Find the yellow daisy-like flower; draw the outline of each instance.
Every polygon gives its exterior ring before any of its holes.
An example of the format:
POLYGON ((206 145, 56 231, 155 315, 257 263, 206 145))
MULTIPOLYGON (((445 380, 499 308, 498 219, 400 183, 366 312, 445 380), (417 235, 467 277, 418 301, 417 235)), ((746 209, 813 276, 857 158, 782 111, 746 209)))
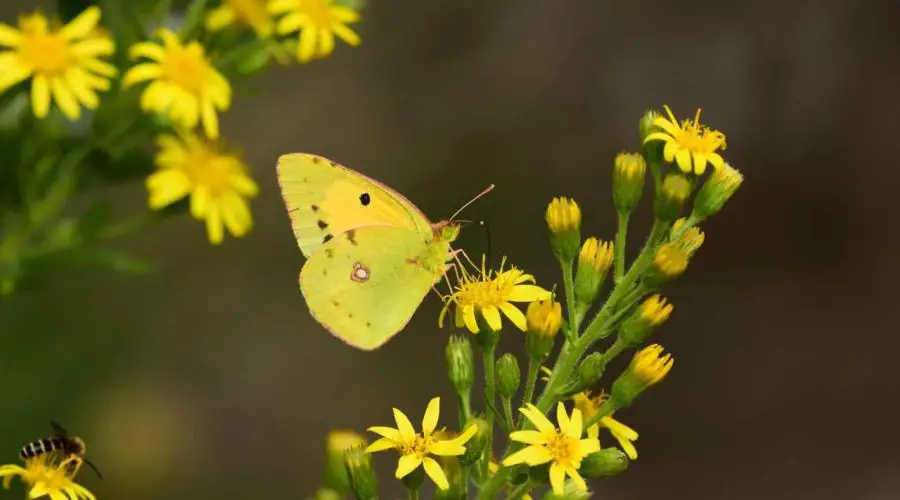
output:
POLYGON ((458 284, 450 296, 444 299, 445 304, 439 318, 439 323, 443 323, 444 316, 451 304, 455 303, 455 323, 457 327, 466 326, 471 332, 476 334, 480 331, 476 314, 480 315, 492 330, 499 331, 502 327, 501 312, 517 327, 524 332, 527 328, 527 317, 511 302, 530 302, 547 299, 552 296, 551 292, 535 285, 534 277, 514 267, 504 272, 505 258, 498 271, 486 270, 483 262, 478 275, 472 275, 462 265, 456 266, 459 271, 458 284))
POLYGON ((98 91, 107 91, 110 87, 110 79, 117 74, 116 68, 103 59, 115 52, 112 38, 95 31, 101 16, 101 9, 93 5, 63 27, 51 26, 47 18, 40 12, 20 17, 17 29, 0 22, 0 47, 10 47, 0 53, 0 93, 24 80, 31 78, 31 104, 36 117, 42 118, 48 115, 52 99, 69 120, 79 119, 81 107, 96 109, 99 105, 98 91))
POLYGON ((47 496, 52 500, 96 500, 95 496, 88 490, 73 481, 80 470, 83 461, 74 455, 62 460, 55 452, 36 456, 27 460, 25 467, 13 464, 0 466, 0 475, 3 479, 3 487, 8 488, 13 477, 17 476, 30 485, 29 498, 34 499, 47 496))
POLYGON ((224 0, 221 6, 210 11, 206 17, 206 27, 212 31, 218 31, 228 26, 237 24, 251 28, 261 38, 269 37, 273 31, 274 23, 271 15, 268 10, 268 0, 224 0))
MULTIPOLYGON (((587 436, 593 438, 598 438, 599 434, 599 427, 607 428, 619 444, 628 457, 632 460, 637 459, 638 455, 637 451, 632 442, 639 438, 637 432, 631 428, 613 418, 612 414, 601 418, 599 424, 593 425, 587 429, 587 436)), ((589 419, 595 415, 607 398, 602 392, 592 397, 590 390, 573 395, 572 400, 576 408, 581 411, 585 419, 589 419)))
POLYGON ((401 479, 421 466, 427 474, 441 490, 449 489, 449 482, 439 463, 428 455, 443 456, 459 456, 465 453, 464 444, 476 434, 477 426, 473 424, 460 435, 452 439, 442 440, 437 438, 435 431, 439 417, 440 405, 440 398, 436 397, 429 402, 422 421, 422 433, 417 433, 406 415, 397 408, 393 409, 397 428, 379 426, 371 427, 367 430, 383 437, 370 444, 366 451, 373 452, 396 449, 401 453, 395 474, 396 478, 401 479))
POLYGON ((353 47, 361 43, 360 36, 346 25, 360 21, 359 13, 351 9, 336 4, 331 0, 272 0, 269 5, 269 11, 274 14, 286 14, 277 22, 276 31, 282 36, 300 30, 297 57, 302 64, 317 58, 325 58, 333 52, 335 43, 334 39, 335 35, 353 47))
POLYGON ((538 430, 525 430, 512 432, 509 436, 511 440, 527 444, 527 447, 507 457, 503 462, 504 467, 523 463, 534 466, 550 463, 549 474, 550 484, 555 494, 563 494, 566 476, 570 476, 580 491, 587 491, 587 485, 578 471, 582 460, 588 455, 600 450, 600 443, 596 437, 581 440, 583 423, 581 411, 574 408, 570 417, 567 413, 564 405, 561 401, 557 407, 557 415, 558 429, 534 405, 528 404, 519 410, 538 430))
POLYGON ((231 88, 227 80, 213 66, 206 56, 203 46, 195 40, 184 45, 171 30, 163 28, 158 31, 163 44, 155 42, 141 42, 132 46, 129 53, 132 59, 145 58, 151 61, 138 64, 127 71, 122 84, 127 87, 140 82, 151 81, 142 94, 141 107, 146 111, 167 115, 174 123, 191 130, 201 121, 207 136, 212 139, 219 137, 218 111, 226 111, 231 105, 231 88))
POLYGON ((190 210, 194 218, 206 221, 207 233, 211 243, 218 244, 223 240, 224 228, 237 238, 248 233, 253 225, 247 199, 256 196, 259 188, 249 175, 247 168, 237 156, 226 153, 195 135, 186 133, 181 136, 164 135, 157 138, 160 150, 154 159, 158 170, 147 178, 146 183, 149 193, 149 206, 153 209, 159 209, 190 195, 190 210))
POLYGON ((724 164, 724 160, 716 151, 726 149, 726 139, 724 134, 716 130, 703 126, 700 122, 701 109, 698 109, 693 120, 683 120, 680 125, 668 106, 664 106, 669 118, 657 116, 652 120, 652 125, 663 130, 651 133, 643 140, 644 144, 651 141, 661 141, 665 143, 663 154, 666 161, 670 163, 674 160, 682 171, 686 173, 694 172, 699 175, 704 173, 707 163, 711 163, 716 170, 721 169, 724 164))

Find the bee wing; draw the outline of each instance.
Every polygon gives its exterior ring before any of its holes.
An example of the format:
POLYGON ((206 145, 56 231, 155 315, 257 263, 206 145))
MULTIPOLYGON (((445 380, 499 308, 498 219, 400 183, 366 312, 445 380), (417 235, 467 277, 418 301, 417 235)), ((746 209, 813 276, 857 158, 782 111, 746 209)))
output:
POLYGON ((54 432, 54 435, 61 438, 66 438, 67 436, 67 431, 58 423, 54 421, 50 422, 54 432))

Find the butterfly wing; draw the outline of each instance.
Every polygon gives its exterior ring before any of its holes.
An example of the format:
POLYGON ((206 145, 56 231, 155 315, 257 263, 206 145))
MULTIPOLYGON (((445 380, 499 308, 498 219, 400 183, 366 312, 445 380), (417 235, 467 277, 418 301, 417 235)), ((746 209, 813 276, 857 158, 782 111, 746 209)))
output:
POLYGON ((309 258, 315 249, 328 240, 351 229, 368 226, 388 226, 405 229, 426 236, 431 236, 431 223, 411 202, 398 193, 378 182, 328 159, 311 154, 295 153, 280 156, 277 166, 277 173, 282 193, 299 247, 305 256, 309 258))
POLYGON ((408 228, 385 226, 370 226, 348 231, 333 238, 319 246, 306 262, 300 274, 300 287, 313 317, 338 338, 359 349, 372 350, 380 346, 401 330, 408 322, 430 289, 442 275, 443 270, 428 266, 434 263, 423 262, 420 257, 427 254, 442 255, 449 251, 449 243, 443 241, 429 242, 416 232, 408 228), (440 249, 430 249, 429 245, 442 245, 440 249))

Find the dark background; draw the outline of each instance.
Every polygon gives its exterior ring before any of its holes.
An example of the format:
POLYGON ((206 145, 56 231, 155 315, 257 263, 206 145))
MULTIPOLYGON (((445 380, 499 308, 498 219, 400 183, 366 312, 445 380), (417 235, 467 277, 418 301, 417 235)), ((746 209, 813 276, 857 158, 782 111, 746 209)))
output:
MULTIPOLYGON (((612 239, 615 228, 610 199, 610 170, 616 152, 637 149, 637 120, 646 108, 669 104, 680 118, 702 106, 704 122, 728 134, 727 159, 745 174, 744 186, 721 214, 705 225, 707 241, 684 277, 667 291, 677 308, 657 338, 678 357, 674 372, 636 405, 616 416, 639 431, 639 459, 624 475, 594 485, 602 498, 743 499, 893 499, 900 495, 897 368, 896 245, 900 68, 897 2, 848 0, 723 2, 529 0, 484 2, 433 0, 422 2, 374 2, 364 11, 359 49, 340 45, 328 60, 271 71, 255 81, 257 96, 238 98, 223 120, 224 136, 244 150, 262 191, 252 206, 256 225, 250 236, 213 248, 206 242, 203 226, 186 216, 124 242, 125 247, 160 264, 159 273, 138 278, 86 270, 62 273, 48 288, 0 303, 3 457, 12 464, 18 445, 48 431, 47 420, 56 418, 87 439, 91 455, 108 477, 104 483, 82 476, 101 499, 303 497, 317 487, 327 429, 391 424, 390 406, 400 407, 417 422, 430 396, 443 395, 446 424, 455 423, 442 352, 449 329, 437 329, 438 299, 430 295, 407 330, 374 354, 351 351, 310 319, 295 280, 302 263, 275 182, 274 163, 280 153, 317 152, 386 182, 407 196, 434 219, 445 217, 491 182, 497 191, 468 209, 467 217, 490 221, 492 247, 551 286, 559 280, 546 240, 542 211, 552 196, 573 195, 585 209, 585 233, 612 239)), ((132 212, 147 202, 143 186, 136 184, 107 195, 132 212)), ((377 456, 384 492, 401 492, 389 474, 395 458, 387 453, 377 456)), ((470 228, 459 242, 474 255, 484 249, 484 234, 470 228)), ((648 229, 647 205, 631 229, 633 251, 648 229)), ((31 2, 4 0, 0 18, 8 23, 31 2)), ((519 333, 508 331, 503 347, 519 349, 519 333)))

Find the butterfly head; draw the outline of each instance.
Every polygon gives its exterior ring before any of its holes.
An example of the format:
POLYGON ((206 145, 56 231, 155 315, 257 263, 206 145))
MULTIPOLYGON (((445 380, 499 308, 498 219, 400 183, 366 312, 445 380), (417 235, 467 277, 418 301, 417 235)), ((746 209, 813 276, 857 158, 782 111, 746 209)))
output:
POLYGON ((444 221, 440 221, 432 225, 432 229, 434 238, 441 241, 452 242, 458 237, 460 230, 460 224, 456 222, 444 221))

